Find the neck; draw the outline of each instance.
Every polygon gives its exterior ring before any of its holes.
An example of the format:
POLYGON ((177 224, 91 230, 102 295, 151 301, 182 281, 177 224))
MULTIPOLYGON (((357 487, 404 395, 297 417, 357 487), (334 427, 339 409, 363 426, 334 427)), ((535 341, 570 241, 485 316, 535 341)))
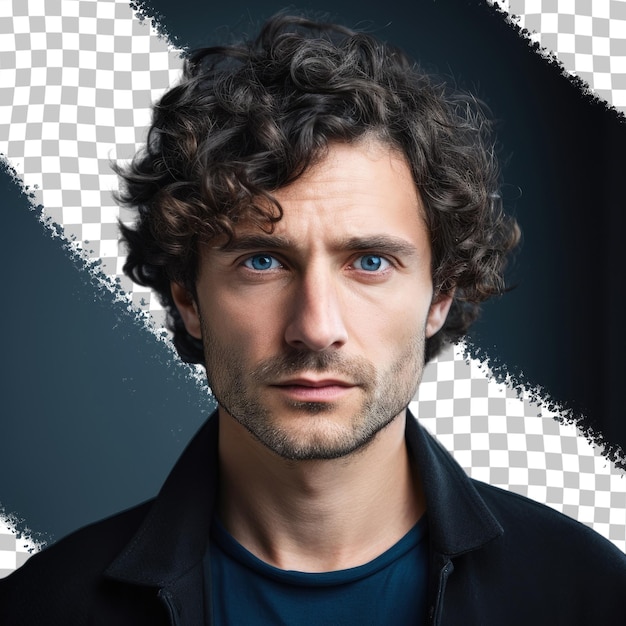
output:
POLYGON ((410 530, 424 512, 424 502, 419 479, 409 460, 404 437, 406 415, 403 411, 365 447, 345 457, 330 460, 294 461, 283 459, 262 445, 228 414, 220 408, 220 492, 218 508, 221 521, 238 542, 263 561, 282 569, 314 572, 344 569, 367 563, 393 545, 410 530))

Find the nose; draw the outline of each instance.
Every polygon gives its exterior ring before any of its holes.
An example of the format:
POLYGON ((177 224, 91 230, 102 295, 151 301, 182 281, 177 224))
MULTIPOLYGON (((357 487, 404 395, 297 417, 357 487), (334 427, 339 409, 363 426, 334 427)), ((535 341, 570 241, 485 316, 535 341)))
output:
POLYGON ((338 348, 345 344, 348 338, 346 327, 344 321, 344 313, 339 296, 337 285, 333 283, 333 278, 324 271, 312 269, 300 278, 292 294, 291 313, 285 331, 285 341, 291 346, 299 350, 308 350, 318 352, 331 348, 338 348))

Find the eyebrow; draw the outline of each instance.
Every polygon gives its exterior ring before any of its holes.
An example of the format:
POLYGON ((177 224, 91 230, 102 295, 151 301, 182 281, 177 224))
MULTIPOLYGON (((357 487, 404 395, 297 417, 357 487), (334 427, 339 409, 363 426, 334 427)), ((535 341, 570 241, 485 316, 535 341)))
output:
MULTIPOLYGON (((373 235, 371 236, 354 236, 339 240, 332 245, 333 250, 358 251, 373 251, 407 257, 417 255, 417 249, 413 244, 400 237, 385 235, 373 235)), ((269 234, 255 234, 240 235, 221 246, 217 247, 218 250, 229 253, 236 253, 259 250, 281 250, 298 249, 298 243, 284 236, 269 234)))
POLYGON ((373 250, 379 252, 383 252, 394 255, 405 256, 414 256, 418 252, 414 245, 402 238, 386 235, 373 235, 375 236, 352 237, 339 241, 337 247, 340 249, 354 251, 364 251, 373 250))
POLYGON ((220 246, 216 246, 215 249, 226 252, 243 252, 261 249, 286 249, 294 247, 292 242, 287 238, 279 235, 265 234, 248 234, 234 237, 229 241, 220 246))

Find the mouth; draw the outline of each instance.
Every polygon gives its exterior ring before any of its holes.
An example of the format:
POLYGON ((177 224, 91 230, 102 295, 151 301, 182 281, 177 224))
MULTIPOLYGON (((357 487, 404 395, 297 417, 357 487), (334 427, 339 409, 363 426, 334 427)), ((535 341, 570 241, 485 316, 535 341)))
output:
POLYGON ((358 385, 351 382, 333 378, 317 379, 304 377, 291 379, 270 385, 281 393, 293 401, 310 402, 326 402, 335 401, 345 396, 358 385))

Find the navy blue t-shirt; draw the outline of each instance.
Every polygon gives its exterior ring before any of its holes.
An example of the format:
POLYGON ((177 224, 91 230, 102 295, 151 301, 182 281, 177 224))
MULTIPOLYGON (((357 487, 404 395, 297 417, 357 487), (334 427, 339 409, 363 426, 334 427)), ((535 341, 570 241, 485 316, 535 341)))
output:
POLYGON ((210 545, 204 560, 205 572, 210 565, 213 623, 217 626, 236 626, 247 625, 262 626, 381 625, 392 624, 396 626, 426 624, 427 550, 427 521, 424 515, 419 522, 401 539, 387 551, 367 564, 349 569, 322 573, 310 573, 282 570, 263 562, 243 547, 215 519, 212 528, 210 545))

